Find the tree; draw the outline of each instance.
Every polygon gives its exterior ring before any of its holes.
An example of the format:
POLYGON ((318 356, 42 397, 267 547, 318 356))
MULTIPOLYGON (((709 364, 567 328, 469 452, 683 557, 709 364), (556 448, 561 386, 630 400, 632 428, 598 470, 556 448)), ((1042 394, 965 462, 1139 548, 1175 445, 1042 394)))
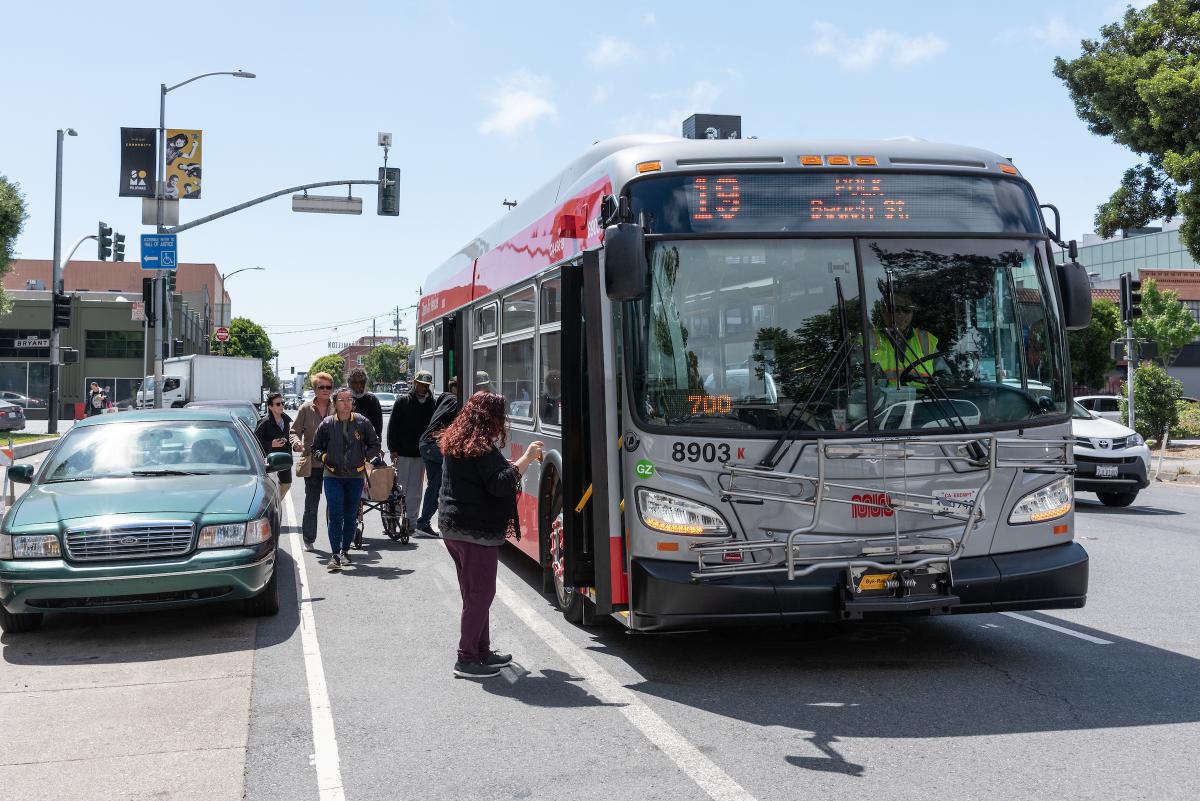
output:
POLYGON ((1102 26, 1100 41, 1083 40, 1081 56, 1073 60, 1055 59, 1054 74, 1065 82, 1078 114, 1095 134, 1106 136, 1146 157, 1145 162, 1127 171, 1112 197, 1098 208, 1096 229, 1103 237, 1144 225, 1153 220, 1181 215, 1180 237, 1194 258, 1200 259, 1200 125, 1196 124, 1197 95, 1200 90, 1200 5, 1194 0, 1159 0, 1142 9, 1128 8, 1121 22, 1102 26))
POLYGON ((1077 386, 1084 386, 1091 390, 1101 389, 1105 383, 1105 376, 1115 365, 1110 349, 1111 343, 1122 336, 1119 307, 1110 300, 1098 299, 1093 301, 1091 322, 1086 329, 1068 332, 1068 337, 1073 383, 1077 386))
POLYGON ((392 383, 401 378, 406 373, 408 359, 412 350, 411 346, 402 345, 381 345, 368 352, 363 359, 370 383, 392 383))
MULTIPOLYGON (((229 327, 230 339, 224 346, 224 355, 258 358, 262 363, 262 384, 274 390, 278 389, 278 379, 272 368, 271 361, 275 352, 268 334, 263 327, 245 317, 237 317, 232 320, 229 327)), ((210 344, 212 350, 219 352, 222 347, 214 338, 210 344)))
MULTIPOLYGON (((0 278, 9 272, 10 263, 14 255, 14 243, 21 232, 27 217, 24 198, 20 190, 19 185, 9 182, 5 176, 0 175, 0 278)), ((7 314, 11 308, 11 302, 0 283, 0 314, 7 314)))
POLYGON ((1143 316, 1134 321, 1134 334, 1139 339, 1154 341, 1158 346, 1159 359, 1168 368, 1178 356, 1182 348, 1200 336, 1200 325, 1179 300, 1176 292, 1169 290, 1159 290, 1155 280, 1147 279, 1142 286, 1142 302, 1143 316))
POLYGON ((311 387, 313 376, 318 372, 326 372, 332 376, 335 388, 342 385, 345 368, 345 361, 342 357, 335 354, 328 354, 315 360, 310 367, 306 379, 311 387))
MULTIPOLYGON (((1134 373, 1135 428, 1144 438, 1161 441, 1166 428, 1178 426, 1179 418, 1178 401, 1182 393, 1182 383, 1168 375, 1163 367, 1148 361, 1138 366, 1134 373)), ((1128 423, 1128 412, 1127 403, 1128 393, 1127 384, 1123 381, 1119 406, 1123 423, 1128 423)))

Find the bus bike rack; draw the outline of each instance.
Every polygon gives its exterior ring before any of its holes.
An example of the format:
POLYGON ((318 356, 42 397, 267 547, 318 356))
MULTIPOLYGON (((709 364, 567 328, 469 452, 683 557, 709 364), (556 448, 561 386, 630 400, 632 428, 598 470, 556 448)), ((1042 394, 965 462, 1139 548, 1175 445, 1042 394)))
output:
POLYGON ((816 440, 817 460, 816 476, 776 471, 769 467, 729 464, 724 467, 728 482, 721 491, 721 501, 778 502, 813 508, 810 525, 792 530, 784 540, 725 540, 688 546, 697 556, 697 569, 690 574, 695 581, 756 574, 785 573, 789 580, 830 569, 845 569, 851 594, 861 592, 853 579, 854 569, 873 569, 893 574, 883 588, 907 594, 914 582, 900 573, 942 563, 952 587, 952 563, 964 553, 972 531, 983 517, 982 501, 999 468, 1051 474, 1073 474, 1072 442, 1069 437, 1050 439, 1001 438, 993 434, 981 436, 953 436, 856 440, 816 440), (933 496, 907 490, 908 462, 937 461, 967 466, 965 472, 979 472, 982 479, 968 508, 955 509, 938 507, 933 496), (813 541, 795 542, 800 535, 819 533, 827 504, 855 505, 868 509, 891 510, 894 523, 892 535, 846 536, 813 541), (829 479, 830 463, 856 459, 878 464, 878 483, 853 483, 829 479), (901 514, 918 514, 963 522, 961 533, 954 534, 904 532, 901 514), (782 558, 771 563, 706 564, 705 557, 746 553, 782 551, 782 558), (852 493, 875 493, 886 492, 887 503, 850 499, 852 493), (858 555, 812 553, 817 548, 859 547, 858 555), (739 480, 779 485, 779 490, 739 488, 739 480), (900 462, 899 475, 889 475, 888 463, 900 462), (847 497, 835 497, 831 491, 844 491, 847 497), (899 491, 889 485, 894 481, 902 482, 899 491))

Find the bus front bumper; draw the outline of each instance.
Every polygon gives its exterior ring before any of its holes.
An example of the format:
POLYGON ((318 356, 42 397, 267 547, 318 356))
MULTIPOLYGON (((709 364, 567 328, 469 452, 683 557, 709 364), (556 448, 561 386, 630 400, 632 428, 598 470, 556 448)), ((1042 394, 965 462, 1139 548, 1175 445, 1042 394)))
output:
POLYGON ((1085 605, 1088 581, 1088 554, 1078 543, 1072 542, 1034 550, 961 558, 953 562, 953 604, 896 603, 890 608, 849 614, 844 570, 819 571, 789 582, 784 575, 756 575, 699 581, 691 579, 694 563, 635 558, 631 564, 632 597, 630 626, 641 631, 830 620, 948 612, 954 614, 1060 608, 1079 608, 1085 605))

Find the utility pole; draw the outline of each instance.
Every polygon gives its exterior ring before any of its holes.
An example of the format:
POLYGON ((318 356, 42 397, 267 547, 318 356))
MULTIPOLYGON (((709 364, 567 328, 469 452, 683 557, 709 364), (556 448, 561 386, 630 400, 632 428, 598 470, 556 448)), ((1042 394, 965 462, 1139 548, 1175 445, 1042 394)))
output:
POLYGON ((372 351, 376 346, 376 320, 372 318, 372 326, 371 345, 372 351))
POLYGON ((395 338, 396 344, 400 344, 400 307, 397 305, 394 312, 393 325, 395 333, 395 338))
MULTIPOLYGON (((59 329, 55 323, 54 300, 61 291, 63 280, 63 267, 61 259, 62 178, 64 130, 58 128, 56 148, 56 169, 53 256, 51 290, 51 311, 49 387, 47 432, 51 434, 58 433, 58 418, 60 403, 59 369, 60 363, 59 340, 59 329)), ((67 128, 66 133, 72 136, 76 135, 75 129, 67 128)))

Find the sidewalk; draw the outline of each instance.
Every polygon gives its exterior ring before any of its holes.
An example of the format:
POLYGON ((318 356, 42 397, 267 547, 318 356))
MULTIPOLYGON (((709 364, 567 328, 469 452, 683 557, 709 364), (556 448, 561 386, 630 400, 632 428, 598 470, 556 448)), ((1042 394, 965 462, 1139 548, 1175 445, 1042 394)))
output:
POLYGON ((1162 481, 1184 483, 1200 485, 1200 442, 1190 440, 1173 442, 1161 460, 1161 472, 1159 472, 1160 454, 1158 449, 1151 450, 1150 476, 1152 480, 1158 479, 1162 481), (1172 455, 1173 450, 1177 455, 1172 455))

